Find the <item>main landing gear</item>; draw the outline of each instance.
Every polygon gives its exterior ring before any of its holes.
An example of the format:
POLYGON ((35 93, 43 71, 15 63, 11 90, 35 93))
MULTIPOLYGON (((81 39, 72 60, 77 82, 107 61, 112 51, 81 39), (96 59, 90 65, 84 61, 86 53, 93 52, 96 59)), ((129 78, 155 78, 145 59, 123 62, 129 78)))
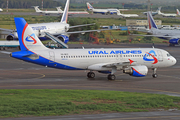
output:
MULTIPOLYGON (((117 77, 113 74, 109 74, 107 77, 108 80, 115 80, 116 78, 117 77)), ((88 78, 94 78, 95 77, 95 73, 93 72, 88 72, 87 75, 88 78)))
POLYGON ((157 78, 158 76, 156 72, 157 70, 157 68, 153 68, 152 71, 153 69, 153 75, 152 76, 153 78, 157 78))

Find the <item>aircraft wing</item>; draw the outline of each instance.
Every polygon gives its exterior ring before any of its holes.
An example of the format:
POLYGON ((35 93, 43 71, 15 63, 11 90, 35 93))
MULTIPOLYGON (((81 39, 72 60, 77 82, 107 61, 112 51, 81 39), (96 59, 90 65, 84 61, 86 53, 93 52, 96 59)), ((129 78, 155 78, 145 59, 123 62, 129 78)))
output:
POLYGON ((99 32, 109 30, 120 30, 118 29, 100 29, 96 30, 89 30, 81 31, 67 32, 61 34, 68 34, 68 35, 72 34, 76 34, 80 33, 83 34, 87 32, 99 32))
POLYGON ((11 29, 8 29, 0 28, 0 30, 4 31, 13 32, 15 31, 11 29))
POLYGON ((73 28, 85 26, 95 25, 97 23, 93 23, 91 24, 87 24, 81 25, 71 26, 68 28, 73 28))

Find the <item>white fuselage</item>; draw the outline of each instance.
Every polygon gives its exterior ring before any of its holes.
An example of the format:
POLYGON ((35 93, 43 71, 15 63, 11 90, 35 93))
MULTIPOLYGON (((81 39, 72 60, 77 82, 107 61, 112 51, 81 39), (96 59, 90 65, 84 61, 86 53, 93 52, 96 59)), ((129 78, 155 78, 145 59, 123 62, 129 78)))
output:
MULTIPOLYGON (((33 24, 29 24, 30 28, 31 26, 35 34, 39 37, 43 37, 45 36, 44 32, 48 32, 53 35, 59 35, 68 31, 69 29, 69 24, 59 22, 56 22, 52 23, 45 23, 33 24)), ((18 38, 17 33, 18 32, 14 32, 15 37, 18 38)))
POLYGON ((112 14, 117 13, 117 9, 92 9, 90 10, 94 12, 93 13, 108 14, 106 13, 112 14))
MULTIPOLYGON (((108 70, 112 69, 107 67, 103 68, 102 66, 107 64, 116 63, 124 63, 129 62, 129 59, 135 61, 131 64, 132 66, 143 65, 147 66, 149 68, 153 68, 166 67, 174 65, 176 62, 175 58, 169 55, 170 54, 166 51, 161 49, 149 48, 112 48, 106 49, 53 49, 37 50, 33 51, 33 52, 42 57, 63 65, 65 67, 60 69, 68 69, 68 67, 72 67, 76 69, 90 69, 89 66, 95 65, 95 70, 108 70), (143 59, 145 55, 151 51, 153 50, 155 52, 154 57, 158 59, 157 60, 155 64, 154 61, 146 61, 143 59)), ((149 55, 145 58, 149 59, 153 59, 153 57, 149 55)))
POLYGON ((180 37, 179 33, 180 35, 180 30, 167 30, 155 29, 151 29, 150 32, 151 33, 154 35, 156 35, 167 36, 163 39, 168 39, 169 40, 173 38, 179 38, 180 37), (167 37, 168 36, 170 37, 167 37))

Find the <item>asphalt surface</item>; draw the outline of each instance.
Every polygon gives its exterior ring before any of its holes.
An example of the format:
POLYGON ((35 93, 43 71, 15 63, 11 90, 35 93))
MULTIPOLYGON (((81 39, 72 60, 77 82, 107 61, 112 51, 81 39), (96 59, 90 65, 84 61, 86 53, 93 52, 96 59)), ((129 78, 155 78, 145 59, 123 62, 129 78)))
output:
MULTIPOLYGON (((95 72, 97 76, 93 79, 87 79, 86 75, 88 71, 72 71, 48 68, 19 60, 9 57, 9 55, 4 53, 15 51, 19 51, 16 48, 12 49, 8 49, 5 51, 0 50, 0 89, 72 89, 95 90, 107 90, 126 91, 133 92, 148 93, 163 94, 180 97, 180 73, 179 75, 180 67, 180 46, 170 47, 166 44, 155 44, 154 47, 157 48, 165 49, 173 56, 177 59, 176 65, 168 68, 160 68, 157 70, 158 78, 152 78, 152 70, 150 70, 147 76, 142 78, 138 78, 127 75, 122 73, 122 71, 115 73, 116 77, 115 81, 107 81, 107 75, 102 74, 95 72)), ((60 119, 66 120, 75 119, 86 119, 90 120, 95 119, 105 119, 109 120, 109 119, 113 120, 120 119, 133 119, 131 120, 140 119, 169 119, 167 118, 176 119, 180 119, 180 111, 174 110, 165 111, 157 110, 157 112, 123 113, 113 113, 105 114, 87 115, 63 116, 49 117, 45 117, 25 118, 28 119, 53 119, 51 120, 60 119)), ((139 48, 152 47, 152 44, 117 44, 109 45, 77 44, 69 45, 70 48, 81 48, 82 46, 86 48, 139 48)), ((7 118, 12 119, 17 120, 14 118, 7 118)))

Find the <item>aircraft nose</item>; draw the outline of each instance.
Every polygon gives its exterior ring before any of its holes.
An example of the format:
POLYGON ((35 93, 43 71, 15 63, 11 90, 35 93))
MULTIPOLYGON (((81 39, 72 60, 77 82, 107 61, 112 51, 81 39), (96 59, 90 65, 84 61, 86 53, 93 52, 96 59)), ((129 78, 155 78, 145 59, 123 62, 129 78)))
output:
POLYGON ((174 57, 172 57, 171 62, 172 65, 175 65, 177 61, 174 57))

